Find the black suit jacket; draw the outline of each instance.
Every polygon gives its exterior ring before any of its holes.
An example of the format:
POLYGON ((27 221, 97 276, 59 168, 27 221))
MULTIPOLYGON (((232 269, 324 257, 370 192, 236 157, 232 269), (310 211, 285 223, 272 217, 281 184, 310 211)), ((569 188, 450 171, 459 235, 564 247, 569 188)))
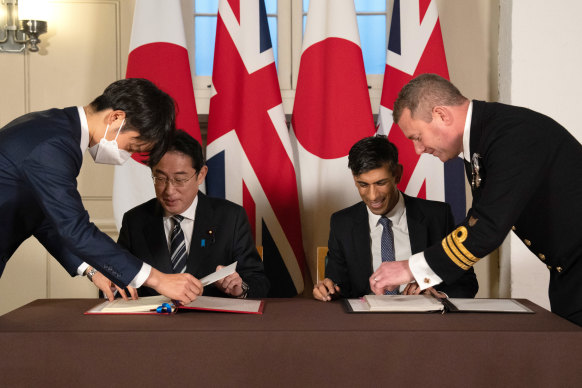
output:
MULTIPOLYGON (((198 191, 198 200, 186 271, 199 279, 216 271, 218 265, 228 265, 236 261, 238 262, 236 270, 249 287, 248 298, 266 298, 269 288, 269 281, 265 275, 262 261, 256 249, 247 215, 242 207, 224 199, 209 197, 198 191)), ((173 273, 163 222, 163 208, 155 198, 130 210, 124 214, 118 243, 148 264, 165 273, 173 273)), ((204 288, 204 295, 213 296, 226 296, 213 285, 204 288)), ((157 295, 156 291, 142 286, 138 291, 141 296, 157 295)))
MULTIPOLYGON (((523 108, 496 103, 488 103, 474 100, 470 136, 470 155, 478 154, 482 184, 473 191, 473 202, 466 219, 460 224, 446 244, 438 244, 425 251, 425 256, 430 267, 444 280, 453 281, 464 273, 464 269, 498 247, 512 228, 525 244, 550 269, 550 284, 549 293, 552 311, 582 325, 582 235, 579 224, 582 217, 582 145, 564 128, 552 119, 539 113, 523 108)), ((471 170, 468 175, 471 181, 471 170)))
MULTIPOLYGON (((364 202, 361 202, 335 213, 331 216, 330 235, 328 245, 328 262, 326 268, 326 276, 335 282, 340 288, 342 297, 356 298, 371 293, 369 279, 373 272, 370 234, 367 209, 364 202)), ((454 225, 453 216, 449 205, 445 203, 414 198, 403 194, 405 203, 411 250, 413 254, 420 252, 430 245, 441 241, 444 236, 451 231, 454 225)), ((478 284, 473 270, 466 272, 463 277, 450 284, 443 283, 435 288, 446 293, 449 297, 474 297, 478 289, 478 284)))
POLYGON ((76 180, 82 164, 80 118, 76 107, 55 109, 27 114, 11 122, 0 130, 0 276, 8 260, 23 241, 34 235, 73 277, 83 260, 90 264, 118 285, 125 286, 135 277, 143 263, 120 247, 91 223, 78 192, 76 180))

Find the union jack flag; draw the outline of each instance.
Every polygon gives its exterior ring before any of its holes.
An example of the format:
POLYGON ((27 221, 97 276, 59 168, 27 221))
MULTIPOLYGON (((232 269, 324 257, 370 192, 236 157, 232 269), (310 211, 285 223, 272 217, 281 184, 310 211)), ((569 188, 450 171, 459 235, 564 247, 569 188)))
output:
POLYGON ((265 8, 263 0, 220 0, 218 16, 212 82, 213 89, 210 102, 207 155, 209 171, 206 181, 208 195, 225 198, 243 206, 247 212, 256 243, 263 247, 264 268, 271 281, 271 296, 293 296, 303 291, 303 274, 305 263, 303 248, 296 176, 288 129, 286 125, 265 8))
POLYGON ((384 134, 396 145, 399 151, 399 161, 404 167, 402 179, 398 186, 400 190, 412 196, 448 202, 451 206, 456 221, 460 222, 466 216, 464 165, 461 158, 456 158, 445 163, 427 154, 417 155, 412 144, 393 121, 392 115, 393 105, 401 88, 413 78, 422 73, 436 73, 449 80, 446 59, 437 9, 436 1, 406 1, 394 0, 388 47, 387 58, 378 124, 378 132, 384 134))

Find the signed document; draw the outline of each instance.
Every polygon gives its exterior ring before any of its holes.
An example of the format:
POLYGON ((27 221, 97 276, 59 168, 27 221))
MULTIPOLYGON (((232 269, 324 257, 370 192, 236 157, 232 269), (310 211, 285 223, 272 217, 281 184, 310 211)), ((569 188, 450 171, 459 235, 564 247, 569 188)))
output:
POLYGON ((168 298, 162 295, 158 296, 143 297, 136 300, 129 300, 117 299, 111 302, 108 301, 101 303, 85 313, 86 314, 154 314, 158 313, 158 308, 165 307, 167 308, 159 311, 165 313, 175 312, 178 310, 198 310, 235 313, 262 314, 264 303, 262 300, 258 300, 200 296, 190 303, 183 305, 176 305, 168 298))
POLYGON ((367 295, 362 298, 356 299, 346 299, 345 304, 348 312, 354 313, 379 312, 397 313, 412 312, 482 312, 505 313, 532 313, 534 312, 517 301, 512 299, 464 298, 448 298, 439 299, 429 295, 367 295))
POLYGON ((363 299, 367 302, 370 311, 399 312, 420 312, 441 311, 446 307, 437 299, 428 295, 366 295, 363 299))

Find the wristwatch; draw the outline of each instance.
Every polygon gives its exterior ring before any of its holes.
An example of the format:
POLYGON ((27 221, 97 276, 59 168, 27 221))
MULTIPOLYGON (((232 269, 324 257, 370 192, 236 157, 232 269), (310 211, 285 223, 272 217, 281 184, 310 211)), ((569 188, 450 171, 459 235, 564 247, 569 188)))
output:
POLYGON ((237 298, 246 298, 249 290, 249 287, 247 283, 243 281, 242 280, 241 287, 243 291, 237 298))
POLYGON ((93 281, 93 276, 98 272, 95 268, 91 268, 87 273, 86 275, 90 281, 93 281))

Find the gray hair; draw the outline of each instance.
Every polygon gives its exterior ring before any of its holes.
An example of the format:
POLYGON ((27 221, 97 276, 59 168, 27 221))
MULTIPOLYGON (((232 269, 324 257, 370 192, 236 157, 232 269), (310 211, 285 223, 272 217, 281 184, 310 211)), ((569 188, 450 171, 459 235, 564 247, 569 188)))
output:
POLYGON ((393 114, 394 122, 398 123, 405 108, 409 109, 412 117, 416 116, 426 122, 432 122, 432 111, 435 106, 456 106, 461 105, 467 100, 451 82, 436 74, 425 73, 417 76, 413 79, 401 89, 394 104, 393 114))

